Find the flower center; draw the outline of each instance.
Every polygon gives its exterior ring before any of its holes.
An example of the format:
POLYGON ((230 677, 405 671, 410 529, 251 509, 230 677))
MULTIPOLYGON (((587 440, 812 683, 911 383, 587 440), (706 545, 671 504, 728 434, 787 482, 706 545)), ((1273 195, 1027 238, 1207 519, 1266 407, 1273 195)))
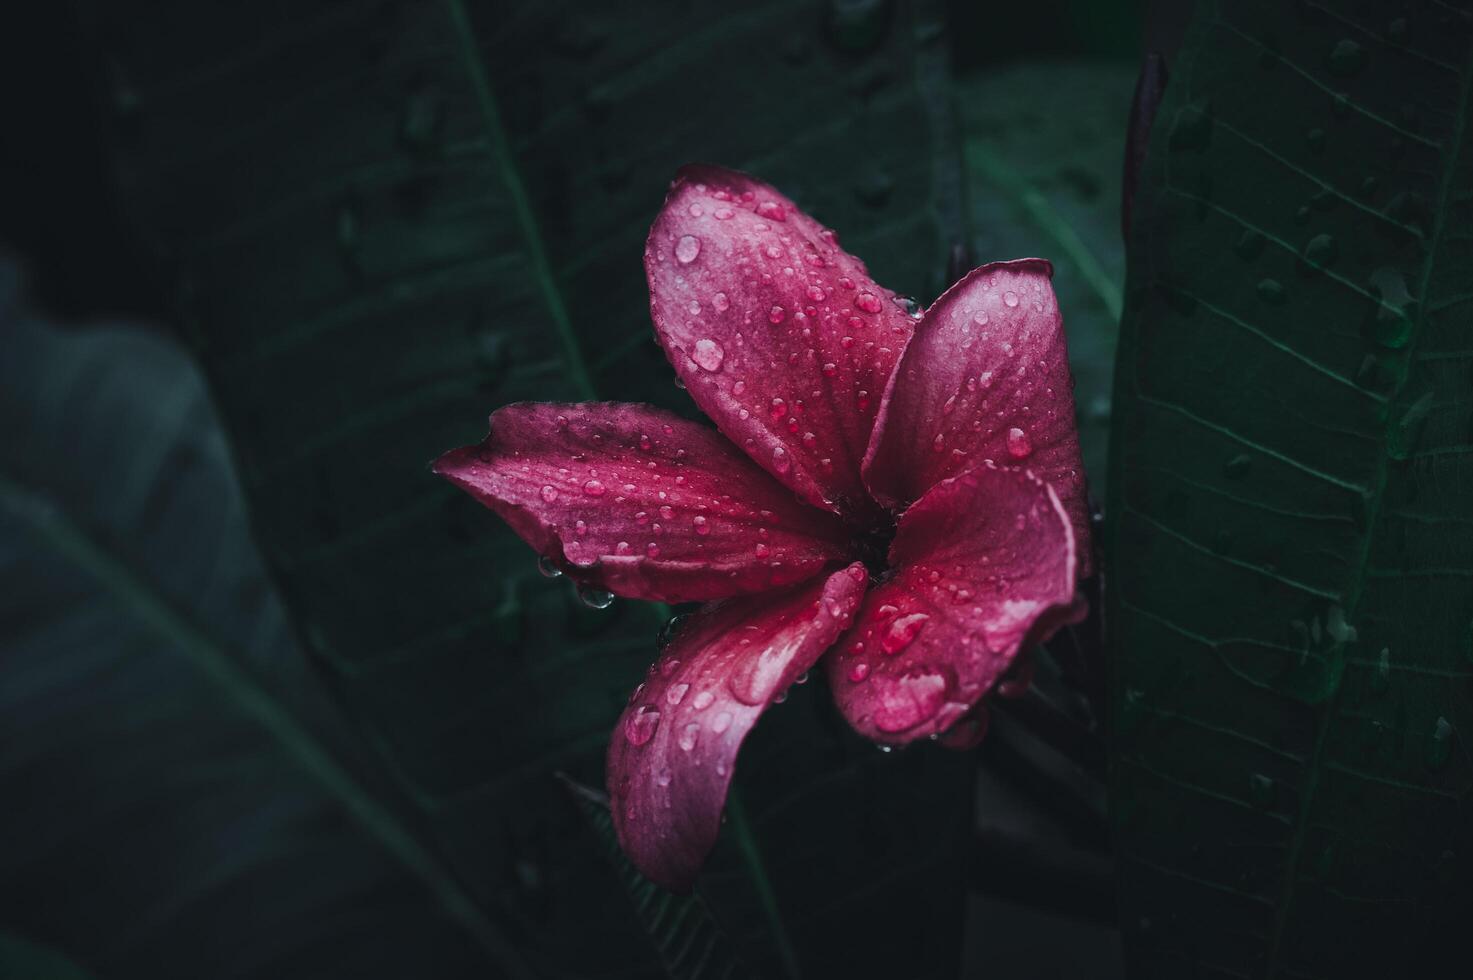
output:
POLYGON ((870 574, 872 579, 878 579, 888 571, 888 552, 896 533, 895 521, 891 515, 886 514, 869 526, 856 530, 853 540, 853 546, 856 558, 864 563, 870 574))

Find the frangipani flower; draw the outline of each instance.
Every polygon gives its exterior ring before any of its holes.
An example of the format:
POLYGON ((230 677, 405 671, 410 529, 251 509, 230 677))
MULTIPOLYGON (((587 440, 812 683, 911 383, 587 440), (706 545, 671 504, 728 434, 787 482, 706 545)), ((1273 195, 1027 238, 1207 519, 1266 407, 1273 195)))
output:
POLYGON ((647 240, 645 262, 657 337, 694 401, 716 424, 716 430, 649 406, 611 403, 509 405, 492 414, 487 440, 443 455, 434 468, 496 512, 543 556, 580 583, 630 598, 706 604, 681 625, 632 697, 610 741, 608 783, 615 826, 624 849, 649 878, 670 888, 687 889, 714 843, 739 747, 766 707, 822 659, 840 712, 865 736, 894 745, 932 736, 972 745, 986 722, 981 702, 1023 649, 1084 613, 1074 585, 1089 563, 1087 509, 1064 337, 1047 261, 1027 259, 983 265, 955 284, 918 320, 819 224, 771 187, 741 173, 692 165, 679 172, 647 240))

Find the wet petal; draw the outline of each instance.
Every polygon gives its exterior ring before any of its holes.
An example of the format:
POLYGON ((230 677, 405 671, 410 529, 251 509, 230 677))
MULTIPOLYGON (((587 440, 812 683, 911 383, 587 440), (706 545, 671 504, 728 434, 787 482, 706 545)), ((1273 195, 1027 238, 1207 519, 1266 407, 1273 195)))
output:
POLYGON ((1054 489, 1026 471, 985 465, 936 485, 901 517, 890 555, 895 575, 869 592, 855 626, 835 646, 826 663, 839 708, 859 732, 880 742, 901 743, 950 730, 958 722, 982 717, 971 713, 1024 647, 1040 642, 1063 624, 1079 619, 1084 609, 1074 603, 1076 561, 1072 529, 1054 489))
POLYGON ((867 485, 881 503, 901 509, 940 481, 989 461, 1028 468, 1053 486, 1071 519, 1084 575, 1090 563, 1088 507, 1062 317, 1050 283, 1053 268, 1042 259, 1024 259, 981 266, 946 292, 925 314, 891 384, 863 467, 867 485))
POLYGON ((766 707, 812 666, 852 620, 868 580, 862 565, 855 564, 827 578, 786 592, 739 598, 706 607, 684 623, 632 698, 612 736, 607 765, 611 808, 620 842, 635 864, 651 879, 672 889, 687 890, 715 841, 740 744, 766 707))
POLYGON ((645 256, 653 318, 661 344, 696 402, 736 444, 778 479, 818 506, 862 516, 873 510, 859 474, 881 396, 914 324, 893 296, 870 279, 862 262, 839 248, 833 234, 768 185, 742 174, 710 166, 690 166, 681 170, 650 233, 645 256))
POLYGON ((494 412, 486 441, 444 454, 434 469, 499 514, 524 540, 576 579, 623 596, 677 602, 707 600, 783 586, 812 577, 846 556, 845 533, 834 516, 805 505, 711 429, 650 406, 609 403, 520 403, 494 412))

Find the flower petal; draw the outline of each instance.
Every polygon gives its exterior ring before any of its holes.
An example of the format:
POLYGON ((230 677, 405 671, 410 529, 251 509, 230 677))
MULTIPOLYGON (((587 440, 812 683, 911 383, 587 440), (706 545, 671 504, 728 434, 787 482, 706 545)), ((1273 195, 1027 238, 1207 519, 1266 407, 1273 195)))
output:
POLYGON ((649 406, 611 403, 519 403, 494 412, 486 441, 445 453, 433 468, 504 518, 521 537, 575 579, 627 597, 677 602, 706 600, 779 587, 809 578, 846 557, 846 533, 834 516, 804 505, 710 428, 649 406))
POLYGON ((866 483, 880 503, 898 509, 921 497, 932 485, 986 461, 1027 467, 1053 486, 1069 515, 1080 554, 1081 574, 1088 574, 1091 561, 1087 496, 1073 403, 1073 389, 1061 314, 1050 283, 1052 265, 1037 258, 982 265, 953 286, 926 312, 892 380, 863 466, 866 483))
POLYGON ((720 820, 739 746, 766 707, 814 664, 852 620, 868 580, 863 565, 855 564, 816 582, 782 593, 745 597, 707 606, 686 621, 631 699, 611 739, 607 769, 612 815, 621 845, 639 869, 653 881, 675 890, 687 890, 718 836, 720 820))
POLYGON ((1042 641, 1061 625, 1078 619, 1083 609, 1074 603, 1076 560, 1072 528, 1053 488, 1027 471, 984 465, 936 485, 902 515, 890 553, 894 576, 870 590, 857 622, 826 660, 838 707, 861 734, 881 742, 900 743, 945 732, 965 717, 1004 673, 1022 648, 1042 641))
POLYGON ((649 234, 645 255, 653 320, 662 346, 696 402, 736 444, 773 475, 815 505, 861 517, 874 510, 858 474, 883 391, 914 326, 893 295, 870 280, 863 262, 838 248, 836 237, 770 186, 743 174, 711 166, 691 166, 681 169, 649 234))

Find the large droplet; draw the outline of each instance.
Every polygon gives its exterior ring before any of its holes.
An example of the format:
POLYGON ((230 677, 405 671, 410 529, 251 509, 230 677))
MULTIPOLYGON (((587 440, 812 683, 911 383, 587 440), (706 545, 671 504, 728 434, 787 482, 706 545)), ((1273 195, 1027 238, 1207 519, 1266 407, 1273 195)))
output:
POLYGON ((872 716, 875 727, 882 732, 892 733, 908 730, 936 716, 945 702, 949 681, 941 671, 928 667, 915 667, 896 677, 877 675, 871 683, 880 694, 872 716))
POLYGON ((1025 459, 1034 451, 1031 441, 1024 429, 1013 427, 1008 430, 1006 439, 1009 455, 1016 459, 1025 459))
POLYGON ((771 700, 780 689, 788 662, 787 651, 782 648, 767 647, 756 653, 744 653, 742 662, 728 680, 728 687, 738 700, 749 705, 761 705, 771 700))
POLYGON ((695 345, 692 358, 699 367, 708 372, 715 372, 720 370, 724 357, 724 350, 718 343, 711 339, 700 339, 695 345))
POLYGON ((614 602, 614 595, 610 592, 585 584, 580 584, 577 589, 577 596, 584 605, 597 610, 607 609, 614 602))
POLYGON ((540 491, 541 498, 544 502, 553 503, 557 498, 557 489, 551 485, 544 485, 540 491))
POLYGON ((694 235, 684 235, 677 242, 674 252, 677 259, 681 264, 689 264, 697 258, 701 249, 701 240, 694 235))
POLYGON ((870 292, 861 292, 857 294, 854 302, 856 307, 863 312, 872 314, 880 312, 883 308, 880 299, 870 292))
POLYGON ((582 490, 585 495, 592 497, 597 497, 602 496, 605 492, 605 488, 601 481, 594 479, 590 479, 584 483, 582 490))
POLYGON ((791 467, 791 460, 789 455, 783 447, 779 446, 774 448, 772 456, 773 467, 776 472, 780 474, 784 474, 788 472, 791 467))
POLYGON ((539 573, 545 577, 551 579, 555 579, 560 577, 564 574, 561 568, 556 564, 556 560, 551 556, 547 555, 540 555, 537 562, 539 573))
POLYGON ((659 710, 650 705, 643 705, 627 717, 624 726, 624 733, 626 738, 632 745, 639 746, 647 744, 653 737, 658 727, 660 716, 659 710))
POLYGON ((914 613, 897 618, 891 623, 880 638, 882 651, 888 655, 896 655, 912 643, 930 617, 924 613, 914 613))

